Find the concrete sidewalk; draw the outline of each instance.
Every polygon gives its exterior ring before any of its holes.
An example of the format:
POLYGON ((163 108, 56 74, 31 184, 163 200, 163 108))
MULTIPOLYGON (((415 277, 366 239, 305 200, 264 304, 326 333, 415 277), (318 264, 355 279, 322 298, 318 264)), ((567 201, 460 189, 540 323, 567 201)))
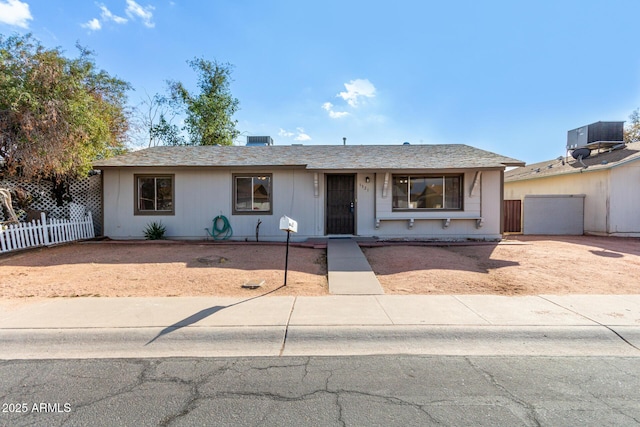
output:
POLYGON ((355 240, 351 238, 342 238, 338 239, 329 239, 327 243, 327 263, 329 292, 333 295, 378 295, 384 293, 383 289, 366 258, 355 240))
POLYGON ((358 296, 227 298, 191 297, 153 298, 93 298, 51 299, 11 306, 9 301, 0 301, 0 359, 119 357, 321 355, 374 354, 528 355, 575 355, 640 356, 640 295, 605 295, 527 296, 519 297, 460 295, 429 296, 419 295, 368 295, 358 296))

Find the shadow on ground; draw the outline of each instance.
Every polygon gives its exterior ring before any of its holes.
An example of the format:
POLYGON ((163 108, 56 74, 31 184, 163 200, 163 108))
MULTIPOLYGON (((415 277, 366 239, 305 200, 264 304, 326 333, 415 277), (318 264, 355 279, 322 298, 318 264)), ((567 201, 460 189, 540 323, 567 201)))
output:
POLYGON ((284 287, 283 285, 275 289, 260 295, 250 298, 225 306, 215 306, 204 309, 163 329, 153 338, 144 345, 147 346, 162 337, 177 330, 194 324, 213 315, 221 310, 242 304, 255 299, 263 297, 275 292, 284 287))
POLYGON ((555 242, 559 244, 569 244, 600 248, 601 252, 611 252, 624 253, 632 255, 640 255, 640 238, 628 237, 592 236, 583 235, 579 236, 536 235, 534 236, 526 235, 508 235, 507 241, 531 242, 555 242))
POLYGON ((495 259, 491 258, 498 244, 493 245, 451 246, 406 246, 400 247, 396 246, 365 248, 363 250, 374 272, 379 275, 391 275, 403 272, 412 271, 439 270, 455 270, 479 273, 487 273, 492 270, 521 265, 516 261, 495 259), (393 257, 393 262, 387 262, 389 257, 393 257))

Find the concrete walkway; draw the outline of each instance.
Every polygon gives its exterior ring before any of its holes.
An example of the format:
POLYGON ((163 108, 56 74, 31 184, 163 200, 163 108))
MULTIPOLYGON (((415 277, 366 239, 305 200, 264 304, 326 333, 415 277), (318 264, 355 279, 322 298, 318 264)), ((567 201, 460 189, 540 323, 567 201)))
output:
POLYGON ((370 265, 365 257, 356 241, 351 238, 342 238, 338 239, 329 239, 327 243, 327 261, 329 292, 334 295, 378 295, 384 293, 381 285, 372 270, 370 265))
POLYGON ((213 297, 135 298, 54 298, 15 305, 11 300, 0 300, 0 359, 64 358, 282 356, 386 354, 602 356, 640 357, 640 295, 549 295, 514 297, 469 295, 373 295, 369 296, 327 296, 319 297, 269 296, 249 299, 213 297))

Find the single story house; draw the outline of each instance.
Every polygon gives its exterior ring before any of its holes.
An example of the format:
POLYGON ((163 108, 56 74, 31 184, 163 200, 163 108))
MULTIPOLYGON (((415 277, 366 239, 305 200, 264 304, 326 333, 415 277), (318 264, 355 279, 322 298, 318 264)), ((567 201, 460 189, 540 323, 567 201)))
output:
POLYGON ((258 231, 260 240, 284 240, 287 234, 279 229, 279 219, 285 215, 298 222, 298 232, 290 237, 297 240, 330 236, 376 236, 382 239, 396 238, 457 240, 466 239, 496 240, 501 238, 503 175, 506 166, 521 166, 524 162, 465 145, 404 145, 259 146, 200 146, 154 147, 95 162, 94 167, 101 170, 103 178, 104 235, 114 239, 139 239, 150 222, 160 220, 167 230, 167 237, 174 239, 205 239, 213 226, 212 219, 221 215, 227 218, 235 240, 255 240, 258 231))
POLYGON ((613 148, 591 150, 588 157, 584 158, 563 157, 510 170, 505 173, 505 200, 520 200, 524 202, 530 199, 533 207, 536 203, 546 203, 544 208, 536 210, 531 210, 528 219, 526 207, 522 219, 526 233, 528 223, 545 221, 538 234, 558 234, 544 231, 558 229, 557 225, 564 222, 566 227, 579 222, 585 234, 609 236, 640 237, 640 192, 637 188, 640 184, 640 143, 636 142, 627 145, 621 144, 613 148), (575 211, 576 201, 583 204, 582 209, 575 211), (576 199, 571 204, 570 198, 576 199))

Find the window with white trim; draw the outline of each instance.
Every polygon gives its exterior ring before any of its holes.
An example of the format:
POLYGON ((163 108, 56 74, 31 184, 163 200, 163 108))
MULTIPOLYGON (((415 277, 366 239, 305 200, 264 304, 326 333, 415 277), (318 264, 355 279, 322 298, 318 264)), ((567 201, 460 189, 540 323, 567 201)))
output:
POLYGON ((412 210, 416 209, 433 210, 439 209, 448 210, 461 210, 463 207, 462 187, 463 179, 462 175, 394 175, 392 180, 393 210, 412 210))

